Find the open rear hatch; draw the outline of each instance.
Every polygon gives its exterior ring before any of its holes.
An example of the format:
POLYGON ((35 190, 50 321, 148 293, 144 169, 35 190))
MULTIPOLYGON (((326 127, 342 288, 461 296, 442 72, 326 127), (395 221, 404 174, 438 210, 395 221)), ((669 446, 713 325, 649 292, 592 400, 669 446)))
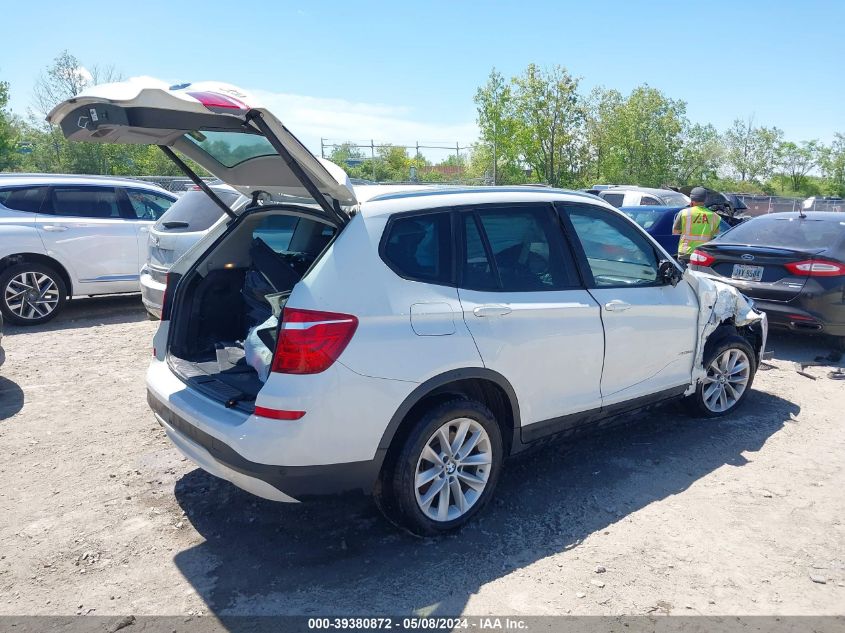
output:
POLYGON ((338 166, 316 157, 273 115, 242 90, 226 84, 207 83, 170 86, 152 79, 97 86, 56 106, 47 118, 71 141, 158 145, 233 220, 206 236, 211 246, 195 261, 176 264, 171 270, 166 298, 169 320, 167 360, 172 370, 190 386, 230 405, 250 410, 268 370, 288 294, 350 218, 346 210, 357 202, 346 173, 338 166), (175 152, 188 158, 254 201, 236 215, 175 152), (267 200, 286 199, 314 202, 310 204, 259 204, 267 200))
MULTIPOLYGON (((118 144, 159 145, 179 163, 172 150, 178 151, 248 197, 264 190, 274 197, 284 195, 313 198, 328 217, 341 224, 348 219, 342 208, 357 203, 348 178, 342 169, 332 163, 315 157, 277 118, 243 90, 227 84, 208 82, 167 87, 163 82, 148 79, 95 86, 75 97, 58 104, 48 115, 47 120, 61 129, 68 140, 118 144)), ((194 180, 195 174, 187 173, 194 180)))

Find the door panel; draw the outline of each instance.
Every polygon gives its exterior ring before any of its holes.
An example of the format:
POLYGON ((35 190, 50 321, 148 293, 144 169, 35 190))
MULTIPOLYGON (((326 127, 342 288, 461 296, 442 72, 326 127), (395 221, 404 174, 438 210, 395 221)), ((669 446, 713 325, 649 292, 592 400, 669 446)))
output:
POLYGON ((484 207, 461 214, 459 223, 461 252, 459 294, 464 319, 474 339, 485 366, 500 373, 510 381, 518 398, 523 426, 599 407, 601 403, 600 382, 603 359, 604 338, 598 304, 581 285, 574 259, 564 241, 559 222, 549 204, 484 207))
POLYGON ((60 260, 71 262, 77 277, 73 282, 74 291, 80 294, 96 294, 137 291, 139 278, 138 255, 138 230, 134 222, 121 217, 120 202, 114 187, 54 186, 45 207, 47 213, 39 213, 36 218, 36 226, 48 253, 60 260))
POLYGON ((643 230, 627 217, 600 207, 583 204, 559 205, 576 248, 577 254, 588 280, 590 292, 600 306, 605 336, 605 353, 601 389, 604 407, 689 383, 697 335, 698 301, 693 289, 684 280, 674 287, 663 283, 658 276, 658 251, 643 230))
POLYGON ((698 306, 694 292, 686 282, 682 281, 675 288, 670 285, 641 288, 592 288, 590 292, 601 306, 606 340, 606 356, 601 383, 603 403, 607 405, 656 392, 688 382, 690 378, 695 349, 698 306))
POLYGON ((598 305, 586 290, 571 290, 536 293, 497 293, 459 289, 459 295, 465 321, 475 341, 486 367, 502 374, 511 382, 518 398, 523 426, 601 406, 600 382, 604 341, 598 305))

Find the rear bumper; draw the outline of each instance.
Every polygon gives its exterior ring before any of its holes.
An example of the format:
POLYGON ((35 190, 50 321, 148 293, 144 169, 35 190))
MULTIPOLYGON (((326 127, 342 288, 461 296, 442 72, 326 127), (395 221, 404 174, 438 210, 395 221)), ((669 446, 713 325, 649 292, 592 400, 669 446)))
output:
POLYGON ((795 301, 784 303, 771 302, 755 299, 755 306, 768 315, 770 327, 791 330, 796 332, 811 333, 823 333, 835 336, 845 336, 845 323, 828 322, 823 316, 809 311, 795 301))
POLYGON ((189 387, 176 376, 164 360, 154 359, 147 373, 148 401, 158 420, 179 450, 203 469, 259 496, 275 500, 288 501, 352 492, 372 493, 385 454, 378 445, 392 414, 402 401, 413 386, 403 382, 375 379, 358 375, 337 363, 324 373, 306 376, 272 375, 259 397, 259 404, 272 408, 306 410, 306 416, 296 421, 274 420, 253 415, 237 408, 229 408, 189 387))
POLYGON ((140 284, 142 301, 146 309, 151 313, 160 318, 164 295, 166 289, 166 285, 155 280, 146 267, 141 271, 140 280, 140 284))
POLYGON ((310 466, 298 466, 292 467, 257 463, 246 459, 228 445, 199 429, 148 392, 148 403, 170 439, 181 453, 208 473, 231 482, 238 487, 259 497, 282 502, 295 502, 314 497, 334 495, 342 493, 370 491, 375 483, 379 465, 376 461, 310 466))

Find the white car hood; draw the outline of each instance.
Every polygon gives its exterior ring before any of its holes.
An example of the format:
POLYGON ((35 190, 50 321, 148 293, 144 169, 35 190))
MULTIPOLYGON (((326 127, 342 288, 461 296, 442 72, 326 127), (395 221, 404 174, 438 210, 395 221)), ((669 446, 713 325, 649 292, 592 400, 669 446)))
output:
POLYGON ((250 117, 260 115, 291 156, 323 195, 342 206, 351 207, 357 203, 349 178, 343 169, 331 162, 314 156, 275 116, 248 93, 232 85, 216 82, 206 82, 173 86, 151 78, 95 86, 57 105, 47 116, 49 123, 59 126, 68 140, 120 144, 148 144, 168 146, 193 160, 226 183, 248 196, 258 189, 272 194, 310 197, 308 191, 285 160, 277 153, 251 158, 230 166, 220 163, 184 134, 197 131, 255 131, 255 126, 249 122, 250 117))

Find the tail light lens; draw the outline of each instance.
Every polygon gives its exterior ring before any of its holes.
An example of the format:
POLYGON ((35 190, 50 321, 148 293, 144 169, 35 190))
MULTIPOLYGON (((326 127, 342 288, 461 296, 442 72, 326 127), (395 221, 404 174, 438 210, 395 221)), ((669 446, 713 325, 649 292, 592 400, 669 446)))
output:
POLYGON ((224 112, 235 110, 243 111, 248 110, 248 106, 239 100, 231 96, 209 91, 201 91, 199 92, 188 92, 189 95, 201 103, 210 110, 217 112, 223 111, 224 112))
POLYGON ((785 268, 791 273, 798 276, 806 276, 821 277, 845 275, 845 265, 836 262, 816 260, 804 260, 806 261, 794 262, 785 264, 785 268))
POLYGON ((357 328, 358 322, 357 317, 346 314, 289 308, 285 308, 272 366, 272 372, 291 374, 315 374, 326 370, 334 363, 349 343, 357 328))
POLYGON ((704 252, 699 250, 695 250, 690 257, 690 263, 694 265, 701 266, 708 266, 715 261, 715 257, 712 256, 704 252))

